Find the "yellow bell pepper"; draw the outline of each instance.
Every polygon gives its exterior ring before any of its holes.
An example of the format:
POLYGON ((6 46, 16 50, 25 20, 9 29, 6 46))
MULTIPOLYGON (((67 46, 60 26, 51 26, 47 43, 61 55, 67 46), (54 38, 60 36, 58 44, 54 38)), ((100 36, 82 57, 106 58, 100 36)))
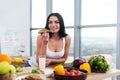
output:
POLYGON ((88 62, 84 62, 86 63, 81 64, 79 68, 87 71, 87 74, 90 74, 91 72, 91 68, 89 63, 88 62))
POLYGON ((65 71, 64 68, 62 64, 59 64, 55 66, 54 69, 55 72, 60 75, 65 75, 65 71))
POLYGON ((21 63, 19 62, 23 62, 23 59, 19 57, 14 57, 14 62, 21 63))

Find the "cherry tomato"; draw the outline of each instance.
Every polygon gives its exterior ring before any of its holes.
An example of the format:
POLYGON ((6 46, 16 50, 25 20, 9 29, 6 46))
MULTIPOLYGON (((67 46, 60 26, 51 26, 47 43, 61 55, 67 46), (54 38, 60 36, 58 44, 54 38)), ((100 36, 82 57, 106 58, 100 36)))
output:
POLYGON ((65 72, 65 75, 69 75, 70 73, 65 69, 64 68, 65 72))
POLYGON ((70 70, 70 72, 72 72, 76 73, 76 70, 70 70))
POLYGON ((71 75, 70 72, 67 71, 65 74, 66 75, 71 75))
POLYGON ((65 72, 67 72, 67 69, 64 69, 65 72))
POLYGON ((40 74, 44 74, 46 73, 42 70, 40 70, 40 74))
POLYGON ((72 72, 71 70, 70 75, 71 76, 75 76, 75 72, 72 72))
POLYGON ((74 74, 78 75, 82 75, 83 74, 79 71, 75 71, 77 72, 74 74))

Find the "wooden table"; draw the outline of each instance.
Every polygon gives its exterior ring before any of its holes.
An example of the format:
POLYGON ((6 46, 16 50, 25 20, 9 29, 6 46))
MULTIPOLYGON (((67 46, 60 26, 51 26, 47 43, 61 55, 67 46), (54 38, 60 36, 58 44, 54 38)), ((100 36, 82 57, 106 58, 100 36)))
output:
MULTIPOLYGON (((120 75, 120 70, 114 69, 112 69, 110 70, 105 73, 92 73, 89 75, 88 75, 86 80, 103 80, 103 79, 115 77, 120 75)), ((28 67, 24 68, 23 72, 20 72, 15 75, 19 76, 27 74, 30 74, 32 69, 34 68, 32 67, 28 67)), ((46 77, 47 75, 46 80, 53 80, 53 76, 50 75, 53 73, 49 72, 51 73, 47 73, 46 77)), ((53 70, 53 66, 49 66, 51 67, 47 67, 46 69, 50 69, 53 70)))
POLYGON ((91 73, 91 74, 87 76, 87 80, 102 80, 107 78, 111 78, 115 79, 113 78, 120 75, 120 70, 114 69, 112 69, 110 70, 105 73, 91 73))

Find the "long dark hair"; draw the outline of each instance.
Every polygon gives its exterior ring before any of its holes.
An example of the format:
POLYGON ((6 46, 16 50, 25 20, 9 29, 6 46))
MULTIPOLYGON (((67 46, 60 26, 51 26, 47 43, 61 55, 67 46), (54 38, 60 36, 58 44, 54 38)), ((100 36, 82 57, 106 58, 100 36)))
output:
MULTIPOLYGON (((48 25, 49 23, 48 22, 50 17, 52 16, 56 16, 58 18, 60 26, 60 29, 59 34, 60 38, 65 37, 68 35, 65 31, 65 27, 63 18, 62 17, 59 13, 51 13, 48 17, 46 23, 45 29, 49 29, 48 25)), ((52 33, 49 33, 50 39, 52 37, 52 33)))

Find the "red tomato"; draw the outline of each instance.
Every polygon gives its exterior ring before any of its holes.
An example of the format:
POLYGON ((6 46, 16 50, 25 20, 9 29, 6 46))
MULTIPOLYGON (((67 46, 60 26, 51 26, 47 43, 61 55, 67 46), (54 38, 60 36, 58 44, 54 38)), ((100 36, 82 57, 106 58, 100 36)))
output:
POLYGON ((65 72, 65 75, 69 75, 70 73, 65 69, 64 68, 65 72))
POLYGON ((74 74, 78 75, 82 75, 83 74, 79 71, 75 71, 77 72, 74 74))
POLYGON ((44 74, 46 73, 42 70, 40 70, 40 74, 44 74))
POLYGON ((65 72, 67 72, 67 69, 64 69, 65 72))
POLYGON ((76 73, 71 71, 70 74, 70 76, 74 76, 75 74, 76 73))
POLYGON ((70 72, 67 71, 65 74, 66 75, 71 75, 70 72))
POLYGON ((70 70, 70 72, 72 72, 76 73, 76 70, 70 70))

